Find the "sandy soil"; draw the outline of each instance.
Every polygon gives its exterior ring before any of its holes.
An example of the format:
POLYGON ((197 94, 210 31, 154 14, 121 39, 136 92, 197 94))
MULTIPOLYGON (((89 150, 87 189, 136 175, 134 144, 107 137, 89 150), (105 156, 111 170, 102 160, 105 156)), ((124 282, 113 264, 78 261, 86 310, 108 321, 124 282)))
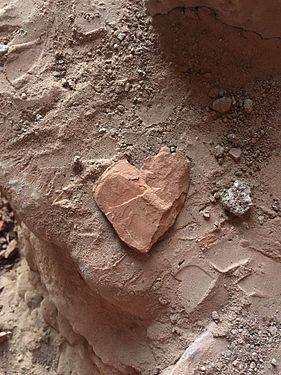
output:
MULTIPOLYGON (((1 145, 3 160, 8 163, 14 152, 13 163, 20 170, 28 168, 30 185, 37 183, 37 174, 43 176, 38 184, 60 209, 77 209, 81 189, 77 184, 65 200, 60 195, 64 187, 76 178, 71 167, 74 156, 80 154, 84 165, 90 164, 92 159, 111 161, 127 157, 132 164, 139 166, 148 155, 157 153, 162 146, 175 147, 182 150, 191 161, 191 188, 185 206, 175 229, 167 235, 176 239, 178 248, 177 269, 172 276, 179 286, 185 310, 177 319, 175 331, 181 338, 182 351, 213 320, 217 325, 217 334, 227 341, 227 350, 213 360, 204 359, 196 370, 196 374, 280 374, 281 359, 281 243, 280 239, 281 201, 280 153, 281 127, 280 95, 281 45, 278 39, 262 39, 258 35, 228 26, 215 19, 212 13, 204 9, 176 10, 164 16, 157 16, 153 21, 146 15, 141 1, 108 1, 104 4, 85 1, 64 1, 46 2, 38 0, 14 1, 8 4, 0 0, 0 43, 9 44, 9 51, 0 57, 1 117, 11 131, 5 134, 5 146, 1 145), (253 206, 245 216, 238 218, 224 212, 219 198, 236 179, 246 181, 252 190, 253 206), (231 108, 222 114, 213 110, 213 102, 220 97, 231 98, 231 108), (233 147, 241 152, 239 160, 232 156, 233 147), (65 143, 72 144, 66 151, 65 143), (194 242, 197 247, 187 246, 194 242)), ((27 286, 21 282, 26 265, 24 261, 11 270, 2 270, 0 275, 7 278, 7 284, 1 293, 0 330, 11 331, 8 341, 0 347, 0 367, 5 374, 56 374, 62 347, 61 337, 45 325, 39 316, 40 292, 30 290, 31 296, 18 290, 27 286)), ((93 184, 97 175, 85 174, 83 182, 93 184)), ((16 201, 21 210, 26 209, 16 201)))

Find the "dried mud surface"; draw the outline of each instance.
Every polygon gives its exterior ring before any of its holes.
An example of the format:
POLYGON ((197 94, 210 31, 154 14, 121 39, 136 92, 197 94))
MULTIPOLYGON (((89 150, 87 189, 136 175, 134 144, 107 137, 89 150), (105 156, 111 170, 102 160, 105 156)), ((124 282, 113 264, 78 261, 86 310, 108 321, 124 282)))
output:
MULTIPOLYGON (((281 126, 280 98, 281 42, 276 38, 264 40, 256 34, 222 24, 209 10, 199 8, 185 11, 177 9, 152 21, 146 14, 142 1, 44 1, 36 0, 4 2, 0 0, 0 43, 9 44, 8 52, 0 57, 0 109, 1 132, 0 155, 0 186, 20 219, 40 241, 46 241, 45 252, 56 259, 57 271, 64 278, 55 291, 51 286, 49 292, 55 294, 55 305, 80 335, 85 338, 102 364, 92 374, 178 374, 170 366, 177 362, 186 348, 214 321, 217 329, 213 336, 223 340, 224 350, 209 358, 203 357, 188 374, 278 374, 281 361, 280 331, 281 323, 281 241, 280 236, 281 202, 281 126), (92 193, 93 186, 100 175, 112 163, 125 157, 138 168, 147 156, 158 152, 162 146, 177 147, 191 160, 190 188, 186 202, 174 226, 147 256, 137 255, 120 242, 109 224, 97 208, 92 193), (224 212, 219 196, 237 179, 245 181, 251 188, 254 205, 244 217, 236 218, 224 212), (232 99, 231 109, 224 115, 211 110, 214 99, 227 96, 232 99), (72 282, 76 284, 74 290, 68 290, 65 301, 58 294, 72 282), (241 150, 241 158, 235 161, 229 152, 233 147, 241 150), (76 297, 82 308, 72 309, 76 297), (80 157, 82 168, 77 170, 76 156, 80 157), (77 291, 84 289, 83 299, 77 291)), ((55 267, 38 254, 39 270, 47 288, 52 284, 49 275, 55 267)), ((6 374, 29 373, 30 368, 19 371, 16 362, 0 362, 6 374)), ((8 355, 4 349, 1 359, 8 355)))

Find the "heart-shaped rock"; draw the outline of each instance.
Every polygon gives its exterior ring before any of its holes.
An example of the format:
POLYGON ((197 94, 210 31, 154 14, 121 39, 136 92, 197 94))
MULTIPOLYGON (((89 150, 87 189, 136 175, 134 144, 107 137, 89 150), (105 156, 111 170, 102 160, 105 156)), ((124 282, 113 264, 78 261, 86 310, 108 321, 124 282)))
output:
POLYGON ((168 148, 164 146, 157 155, 146 159, 141 169, 138 169, 130 164, 127 160, 122 160, 109 167, 98 180, 94 190, 94 194, 97 205, 110 221, 121 240, 129 246, 143 253, 147 253, 151 248, 175 222, 176 218, 182 207, 188 190, 189 182, 189 162, 180 151, 175 154, 171 154, 168 148))

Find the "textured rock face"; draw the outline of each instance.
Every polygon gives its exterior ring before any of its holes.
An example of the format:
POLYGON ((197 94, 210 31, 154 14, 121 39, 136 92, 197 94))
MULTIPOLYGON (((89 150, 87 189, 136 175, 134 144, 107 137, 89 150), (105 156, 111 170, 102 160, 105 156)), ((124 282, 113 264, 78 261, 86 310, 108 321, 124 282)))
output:
POLYGON ((230 188, 226 191, 222 197, 222 203, 226 210, 237 216, 241 216, 248 212, 252 205, 251 190, 249 186, 243 181, 236 180, 230 188))
POLYGON ((146 0, 147 7, 151 15, 164 14, 178 7, 194 8, 199 7, 205 7, 214 10, 217 17, 227 24, 238 27, 244 28, 245 30, 254 31, 265 37, 277 37, 281 36, 280 26, 281 8, 280 1, 276 0, 265 1, 261 0, 253 1, 233 0, 227 1, 205 0, 146 0))
POLYGON ((184 202, 188 187, 188 176, 189 172, 188 161, 181 152, 173 156, 167 148, 162 148, 158 155, 148 158, 140 170, 129 164, 127 160, 122 160, 107 169, 98 181, 95 190, 95 198, 98 205, 111 223, 122 241, 132 248, 144 253, 149 251, 155 242, 157 242, 174 223, 179 212, 184 202))
POLYGON ((221 97, 223 98, 216 99, 212 104, 212 108, 214 111, 224 114, 222 113, 227 113, 231 108, 232 102, 231 98, 227 97, 221 97))

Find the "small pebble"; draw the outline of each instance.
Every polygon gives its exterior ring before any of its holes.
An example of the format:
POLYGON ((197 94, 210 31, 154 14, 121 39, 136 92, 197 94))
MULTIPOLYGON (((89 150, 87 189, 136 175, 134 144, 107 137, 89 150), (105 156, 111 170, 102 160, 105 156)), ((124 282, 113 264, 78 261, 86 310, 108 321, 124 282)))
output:
POLYGON ((23 29, 19 29, 17 32, 18 35, 23 38, 24 37, 27 35, 27 31, 26 31, 23 29))
POLYGON ((42 114, 38 113, 37 113, 35 117, 36 121, 41 121, 45 118, 44 117, 42 114))
POLYGON ((250 364, 250 368, 252 369, 256 368, 256 364, 253 360, 250 364))
POLYGON ((223 114, 229 112, 231 108, 232 104, 232 99, 229 97, 223 97, 215 100, 212 104, 212 109, 217 112, 223 114))
POLYGON ((73 159, 73 163, 72 168, 74 173, 77 174, 81 173, 83 169, 83 165, 81 161, 81 159, 79 155, 75 155, 73 159))
POLYGON ((203 211, 203 217, 207 220, 209 220, 211 215, 210 216, 210 212, 208 211, 203 211))
POLYGON ((263 225, 265 221, 265 217, 263 215, 259 215, 257 219, 258 223, 261 225, 263 225))
POLYGON ((233 133, 229 133, 227 136, 227 141, 230 143, 235 143, 239 142, 239 141, 238 137, 234 134, 233 133))
POLYGON ((272 358, 271 363, 273 367, 276 367, 277 366, 277 362, 276 358, 272 358))
POLYGON ((243 107, 244 105, 244 109, 246 113, 251 113, 253 110, 253 101, 250 99, 245 99, 244 102, 243 107))
POLYGON ((0 56, 1 56, 5 55, 8 51, 9 50, 9 46, 8 46, 4 44, 0 44, 0 56))
POLYGON ((213 311, 211 314, 212 319, 215 321, 219 321, 220 319, 219 315, 217 311, 213 311))
POLYGON ((215 145, 214 154, 216 158, 221 158, 224 154, 225 150, 223 149, 225 148, 220 145, 217 145, 216 147, 215 145))
POLYGON ((177 147, 175 146, 171 146, 170 148, 170 152, 173 154, 175 154, 177 149, 177 147))
POLYGON ((59 78, 61 76, 61 72, 59 71, 53 71, 52 73, 53 77, 59 78))
POLYGON ((237 162, 239 161, 241 157, 242 151, 240 148, 232 148, 229 150, 229 154, 232 159, 237 162))
POLYGON ((126 38, 126 34, 122 32, 121 32, 117 34, 117 39, 121 42, 126 38))
POLYGON ((125 89, 124 87, 125 92, 128 92, 130 90, 131 86, 131 84, 127 82, 125 85, 125 89))

